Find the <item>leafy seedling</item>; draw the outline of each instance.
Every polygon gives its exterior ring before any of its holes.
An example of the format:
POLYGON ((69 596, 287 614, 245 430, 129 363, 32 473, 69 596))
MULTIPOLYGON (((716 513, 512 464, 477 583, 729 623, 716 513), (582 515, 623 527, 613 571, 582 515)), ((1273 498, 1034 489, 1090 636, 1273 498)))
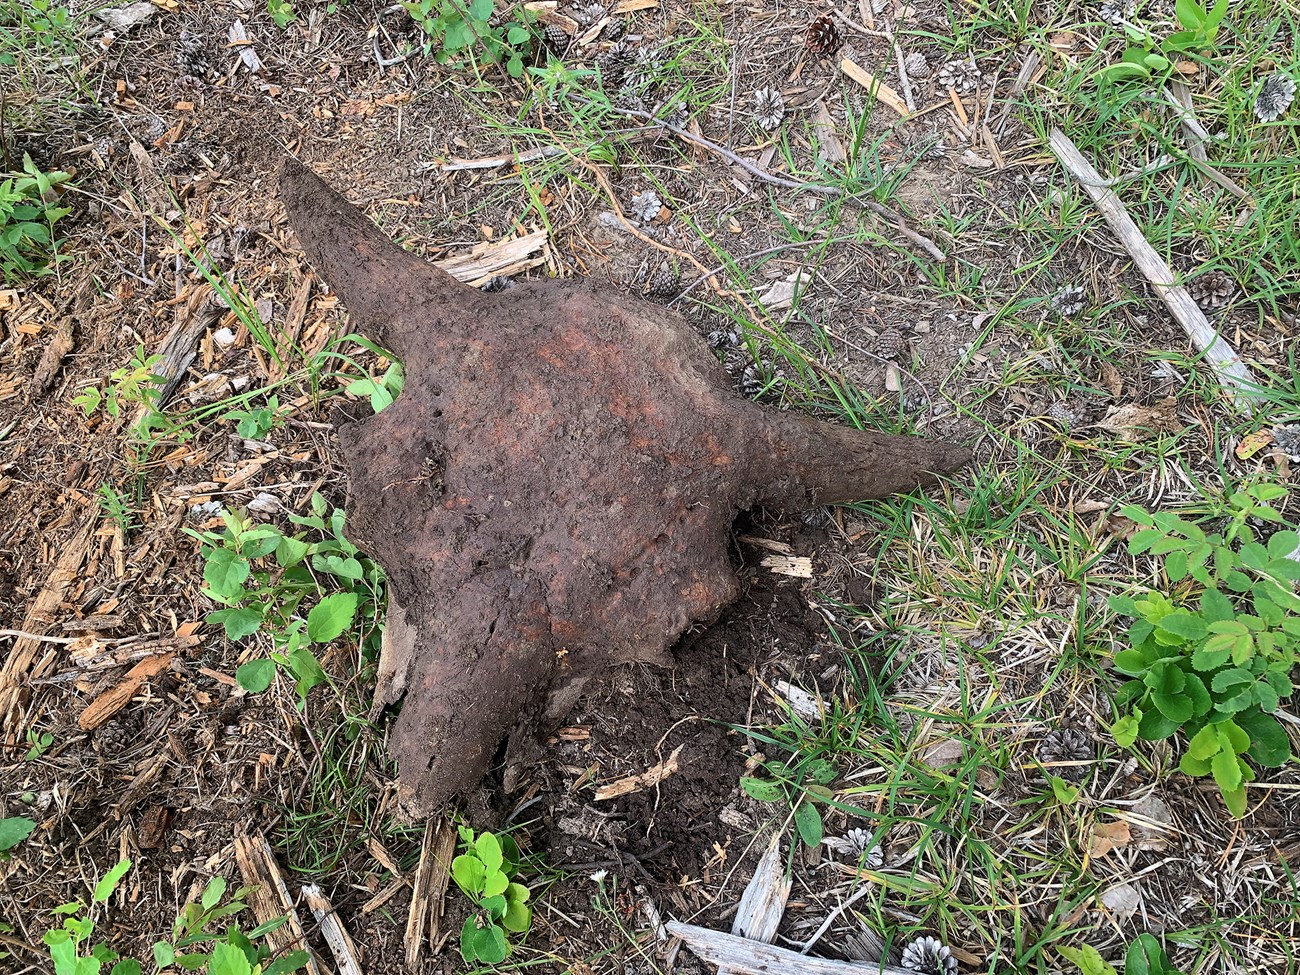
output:
POLYGON ((511 838, 499 838, 490 832, 481 832, 476 837, 472 830, 462 827, 459 831, 466 851, 452 861, 452 876, 461 890, 479 909, 466 920, 461 933, 461 954, 467 963, 497 964, 505 959, 512 949, 508 933, 524 935, 531 924, 531 909, 526 905, 531 891, 525 886, 510 879, 518 870, 518 850, 511 838))

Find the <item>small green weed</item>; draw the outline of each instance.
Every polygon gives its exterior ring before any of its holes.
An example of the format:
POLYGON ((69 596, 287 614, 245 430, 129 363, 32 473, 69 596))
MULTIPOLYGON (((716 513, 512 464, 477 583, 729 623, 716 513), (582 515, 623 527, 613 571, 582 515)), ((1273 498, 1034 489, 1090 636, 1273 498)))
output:
POLYGON ((15 66, 17 55, 22 52, 41 51, 48 55, 65 56, 75 55, 78 43, 75 18, 66 4, 53 4, 48 0, 0 0, 0 65, 15 66))
MULTIPOLYGON (((153 947, 153 962, 157 972, 172 968, 215 975, 283 975, 305 967, 309 959, 305 951, 290 952, 270 962, 271 949, 256 942, 285 923, 284 916, 257 927, 245 934, 232 924, 220 933, 215 925, 247 909, 242 899, 251 889, 239 888, 229 903, 220 904, 228 886, 222 877, 213 877, 206 886, 198 903, 189 903, 174 924, 171 941, 157 941, 153 947), (203 950, 189 951, 196 946, 205 946, 203 950)), ((97 975, 104 966, 111 966, 111 975, 140 975, 143 969, 138 961, 122 957, 102 941, 88 948, 95 928, 94 906, 106 903, 133 864, 127 859, 120 861, 96 884, 89 907, 74 901, 53 909, 55 914, 65 917, 62 927, 49 930, 44 936, 56 975, 97 975)))
POLYGON ((39 732, 34 728, 29 728, 26 733, 26 740, 29 748, 25 756, 25 761, 33 761, 42 756, 53 745, 54 737, 51 732, 39 732))
POLYGON ((311 516, 289 515, 291 522, 310 530, 317 537, 289 536, 273 525, 256 525, 243 514, 224 512, 225 533, 186 531, 203 543, 205 594, 225 607, 208 614, 207 622, 221 623, 229 639, 238 641, 263 631, 275 649, 268 659, 250 661, 237 668, 236 677, 243 689, 257 694, 269 687, 279 665, 294 675, 300 700, 326 677, 309 645, 330 642, 360 622, 359 644, 366 659, 374 658, 378 648, 384 578, 382 571, 343 536, 344 512, 331 508, 322 496, 313 494, 311 516), (304 619, 298 614, 304 603, 317 600, 304 619))
MULTIPOLYGON (((1173 966, 1160 944, 1149 934, 1142 934, 1130 944, 1125 956, 1124 975, 1182 975, 1181 971, 1173 966)), ((1105 961, 1097 950, 1090 946, 1075 948, 1067 946, 1058 946, 1057 950, 1066 958, 1077 965, 1083 975, 1119 975, 1115 967, 1105 961)))
POLYGON ((257 409, 237 409, 227 412, 225 419, 236 421, 236 431, 242 437, 259 440, 264 438, 272 430, 279 425, 283 418, 283 413, 277 395, 272 395, 267 398, 265 406, 257 409))
MULTIPOLYGON (((161 359, 159 355, 146 355, 143 346, 138 346, 129 365, 113 370, 102 386, 98 384, 87 385, 73 400, 73 404, 81 407, 86 416, 90 417, 102 409, 104 413, 115 419, 120 416, 124 405, 137 404, 148 408, 150 414, 158 401, 166 378, 152 371, 161 359)), ((148 419, 142 426, 149 426, 148 419)))
POLYGON ((533 17, 521 7, 510 7, 509 19, 493 20, 496 4, 490 0, 407 0, 403 6, 428 37, 422 46, 426 56, 431 54, 438 63, 456 67, 476 66, 478 57, 485 57, 489 62, 503 65, 510 77, 519 78, 524 74, 524 60, 532 51, 534 39, 533 17))
POLYGON ((136 527, 136 508, 124 494, 116 489, 111 483, 105 482, 100 487, 98 498, 101 509, 105 517, 116 525, 125 537, 136 527))
POLYGON ((71 177, 63 171, 45 172, 35 165, 29 155, 24 155, 22 173, 6 174, 0 185, 0 280, 10 282, 49 274, 54 264, 59 260, 57 239, 54 234, 55 223, 71 212, 70 208, 57 205, 61 187, 66 186, 71 177))
POLYGON ((278 28, 285 29, 297 19, 293 4, 288 0, 267 0, 267 12, 278 28))
POLYGON ((743 776, 740 780, 741 788, 753 798, 763 802, 783 803, 793 810, 793 818, 800 837, 807 846, 815 847, 822 841, 823 829, 822 818, 814 802, 831 800, 835 797, 829 785, 837 776, 835 768, 827 759, 815 755, 801 758, 792 764, 776 760, 768 760, 762 763, 766 776, 743 776))
POLYGON ((1273 714, 1294 689, 1290 676, 1300 648, 1300 599, 1292 585, 1300 579, 1300 563, 1291 558, 1300 546, 1300 534, 1292 530, 1277 530, 1265 544, 1257 541, 1249 522, 1278 524, 1283 518, 1268 502, 1286 496, 1286 487, 1261 483, 1230 495, 1226 503, 1229 520, 1221 533, 1211 533, 1171 512, 1149 513, 1131 506, 1122 513, 1143 527, 1129 539, 1129 552, 1164 556, 1165 572, 1177 596, 1150 591, 1139 597, 1112 597, 1111 609, 1135 619, 1126 636, 1131 648, 1115 654, 1115 669, 1133 678, 1120 689, 1116 704, 1131 709, 1112 728, 1116 741, 1126 746, 1138 739, 1161 740, 1183 729, 1190 739, 1179 768, 1192 776, 1213 775, 1231 812, 1240 817, 1246 809, 1245 785, 1256 777, 1247 757, 1262 766, 1279 767, 1291 758, 1288 735, 1273 714))
POLYGON ((519 870, 519 851, 510 836, 499 837, 490 832, 481 832, 476 836, 472 829, 461 826, 460 835, 465 851, 452 861, 452 875, 461 891, 477 906, 478 912, 466 919, 461 932, 461 954, 467 963, 497 964, 505 959, 512 949, 507 932, 525 935, 531 923, 531 909, 526 905, 531 892, 528 887, 511 879, 519 870))
POLYGON ((1109 81, 1156 80, 1163 82, 1173 71, 1173 59, 1178 56, 1202 52, 1213 47, 1220 26, 1227 12, 1229 0, 1218 0, 1208 12, 1195 0, 1176 0, 1175 13, 1182 30, 1174 32, 1160 41, 1148 31, 1129 26, 1125 29, 1131 42, 1125 51, 1120 62, 1098 71, 1096 76, 1109 81))

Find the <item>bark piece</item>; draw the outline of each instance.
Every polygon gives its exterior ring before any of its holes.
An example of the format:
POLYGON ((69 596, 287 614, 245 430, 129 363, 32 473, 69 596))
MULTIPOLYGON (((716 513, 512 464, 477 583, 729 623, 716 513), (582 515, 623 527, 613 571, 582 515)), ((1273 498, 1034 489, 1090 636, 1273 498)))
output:
POLYGON ((266 934, 267 943, 274 949, 275 955, 297 950, 306 950, 308 954, 307 972, 311 975, 322 975, 323 967, 308 947, 302 923, 270 845, 261 833, 237 833, 234 837, 235 858, 244 884, 251 889, 247 900, 260 926, 283 915, 286 919, 285 924, 266 934))
POLYGON ((788 511, 877 497, 924 484, 965 464, 970 452, 955 445, 852 429, 740 400, 701 336, 679 314, 588 281, 526 282, 499 294, 477 292, 388 240, 364 215, 301 164, 286 161, 281 191, 293 226, 312 263, 346 303, 357 328, 404 361, 408 384, 396 403, 376 416, 339 428, 349 474, 349 534, 389 573, 390 611, 375 707, 405 699, 390 742, 399 767, 401 801, 408 816, 428 815, 478 783, 504 739, 508 762, 528 756, 542 727, 557 725, 589 679, 622 662, 671 663, 668 650, 688 625, 713 619, 738 592, 726 545, 733 517, 754 504, 788 511))

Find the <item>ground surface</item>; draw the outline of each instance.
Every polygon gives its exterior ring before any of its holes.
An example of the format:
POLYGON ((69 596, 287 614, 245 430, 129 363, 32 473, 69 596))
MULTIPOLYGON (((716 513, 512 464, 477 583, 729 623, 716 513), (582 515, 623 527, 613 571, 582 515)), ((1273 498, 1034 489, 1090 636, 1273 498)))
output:
MULTIPOLYGON (((513 793, 494 780, 466 811, 477 823, 511 829, 533 861, 535 926, 511 962, 579 972, 698 970, 688 952, 664 956, 642 908, 724 930, 770 831, 781 831, 794 888, 777 941, 802 946, 850 896, 812 951, 848 957, 865 927, 899 947, 926 933, 949 944, 963 972, 1070 971, 1058 948, 1092 944, 1111 960, 1141 931, 1158 935, 1184 972, 1297 972, 1300 779, 1294 765, 1262 771, 1242 820, 1231 818, 1211 781, 1178 772, 1181 740, 1117 746, 1110 659, 1124 635, 1105 598, 1146 584, 1171 589, 1159 562, 1126 554, 1121 504, 1207 512, 1225 488, 1264 479, 1291 489, 1278 503, 1295 524, 1294 460, 1271 438, 1300 418, 1295 368, 1300 117, 1259 122, 1252 108, 1262 78, 1300 65, 1294 13, 1241 2, 1211 49, 1189 58, 1185 82, 1211 140, 1201 164, 1156 86, 1101 93, 1088 76, 1122 54, 1123 40, 1086 4, 943 4, 843 9, 843 45, 827 58, 807 53, 804 32, 821 7, 646 4, 620 18, 642 87, 619 95, 588 73, 612 44, 605 34, 565 45, 564 65, 516 84, 488 65, 481 78, 406 52, 419 36, 404 13, 372 3, 300 4, 284 30, 256 2, 162 3, 148 21, 91 38, 87 5, 73 6, 69 28, 36 30, 30 4, 5 4, 4 152, 75 176, 57 274, 0 290, 0 624, 45 635, 0 640, 0 817, 30 817, 38 827, 1 866, 4 970, 50 970, 38 946, 58 904, 82 898, 119 858, 135 866, 100 918, 100 933, 140 959, 214 874, 238 883, 235 836, 265 835, 291 895, 318 882, 374 972, 397 972, 424 826, 397 821, 385 715, 369 715, 374 624, 313 647, 326 675, 301 706, 283 666, 265 693, 246 693, 232 675, 272 651, 271 627, 234 641, 211 621, 201 534, 222 532, 221 510, 320 539, 287 518, 344 507, 335 411, 359 416, 388 363, 343 335, 347 312, 309 272, 274 195, 277 160, 293 151, 411 249, 438 259, 543 230, 547 242, 515 276, 588 275, 677 306, 700 327, 748 395, 868 426, 954 438, 977 446, 974 467, 939 492, 780 520, 755 512, 733 546, 744 594, 720 622, 681 641, 675 670, 628 669, 579 704, 513 793), (1048 128, 1061 126, 1119 187, 1147 237, 1181 276, 1226 272, 1232 287, 1212 320, 1271 390, 1252 419, 1234 411, 1116 239, 1046 148, 1048 128), (804 846, 785 802, 758 802, 739 783, 778 759, 794 770, 830 763, 824 836, 859 844, 804 846), (193 350, 159 423, 142 433, 130 364, 186 330, 193 350), (598 787, 658 766, 680 747, 675 775, 617 798, 596 800, 598 787), (892 110, 840 67, 844 58, 912 97, 917 113, 892 110), (849 196, 899 209, 943 259, 849 196), (771 132, 755 122, 756 92, 779 89, 785 112, 771 132), (263 66, 252 74, 228 38, 239 17, 263 66), (654 112, 736 157, 643 125, 654 112), (811 579, 772 570, 772 549, 811 561, 811 579), (89 386, 121 396, 118 412, 73 404, 89 386), (1044 771, 1061 729, 1074 729, 1075 750, 1044 771), (737 158, 790 182, 817 181, 822 193, 763 181, 737 158), (962 92, 961 70, 940 66, 970 56, 983 72, 962 92), (905 86, 887 32, 912 59, 905 86), (544 148, 515 164, 464 164, 544 148), (240 432, 239 411, 277 414, 240 432)), ((453 887, 438 940, 417 969, 462 971, 455 936, 468 908, 453 887)), ((366 565, 361 582, 321 570, 286 625, 342 584, 371 608, 380 583, 366 565)), ((1166 37, 1172 11, 1156 2, 1135 17, 1166 37)), ((256 562, 272 590, 283 578, 270 558, 256 562)), ((330 957, 307 915, 310 945, 330 957)))

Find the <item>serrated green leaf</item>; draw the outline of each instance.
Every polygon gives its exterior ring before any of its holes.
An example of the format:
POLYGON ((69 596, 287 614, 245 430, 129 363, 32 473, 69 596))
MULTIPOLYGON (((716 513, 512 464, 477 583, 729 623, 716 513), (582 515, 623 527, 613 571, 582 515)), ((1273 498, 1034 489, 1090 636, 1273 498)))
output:
POLYGON ((1221 693, 1236 685, 1251 683, 1255 680, 1255 676, 1249 671, 1238 667, 1231 667, 1218 672, 1214 675, 1211 682, 1211 687, 1214 692, 1221 693))
POLYGON ((244 606, 217 610, 210 613, 205 618, 206 623, 221 624, 228 639, 234 641, 242 639, 257 632, 264 621, 263 613, 251 606, 244 606))
POLYGON ((1285 730, 1274 716, 1254 711, 1246 711, 1236 716, 1235 721, 1249 734, 1251 743, 1248 752, 1250 757, 1264 767, 1275 768, 1282 766, 1291 759, 1290 742, 1285 730))
POLYGON ((1197 615, 1184 610, 1180 610, 1162 617, 1156 624, 1158 630, 1172 634, 1189 641, 1202 639, 1208 634, 1206 620, 1197 615))
POLYGON ((1211 771, 1223 794, 1241 787, 1243 780, 1242 772, 1239 760, 1234 752, 1229 748, 1218 752, 1210 759, 1211 771))
POLYGON ((1180 758, 1179 767, 1182 772, 1190 776, 1197 777, 1205 776, 1210 774, 1211 768, 1209 759, 1196 758, 1189 754, 1185 754, 1180 758))
POLYGON ((275 662, 269 659, 259 659, 244 663, 236 669, 235 677, 237 682, 246 692, 255 694, 265 692, 274 679, 276 668, 275 662))
POLYGON ((1097 949, 1086 945, 1080 948, 1063 945, 1059 945, 1055 948, 1060 954, 1078 967, 1082 975, 1118 975, 1117 970, 1103 959, 1097 949))
POLYGON ((250 562, 230 549, 218 548, 209 553, 203 573, 205 583, 216 595, 224 597, 232 595, 242 588, 242 584, 249 576, 251 569, 250 562))
POLYGON ((7 817, 0 820, 0 852, 8 851, 27 838, 36 827, 36 821, 23 817, 7 817))
POLYGON ((1135 676, 1145 673, 1147 668, 1146 660, 1141 652, 1133 649, 1128 649, 1115 653, 1114 662, 1115 669, 1126 675, 1135 676))
POLYGON ((325 597, 309 612, 307 620, 307 634, 310 641, 318 643, 328 642, 336 638, 351 626, 354 619, 358 602, 358 594, 353 592, 340 592, 325 597))

